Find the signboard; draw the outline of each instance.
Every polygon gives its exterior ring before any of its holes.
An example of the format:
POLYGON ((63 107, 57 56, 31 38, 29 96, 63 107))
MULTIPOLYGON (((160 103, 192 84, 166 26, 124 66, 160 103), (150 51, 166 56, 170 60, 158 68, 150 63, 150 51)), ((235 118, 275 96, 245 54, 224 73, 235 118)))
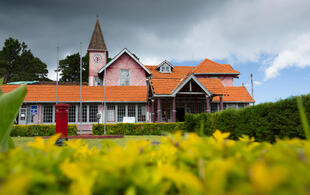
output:
POLYGON ((135 117, 123 117, 123 123, 135 123, 135 117))
POLYGON ((31 105, 30 111, 31 113, 31 115, 37 115, 38 113, 38 106, 36 105, 31 105))

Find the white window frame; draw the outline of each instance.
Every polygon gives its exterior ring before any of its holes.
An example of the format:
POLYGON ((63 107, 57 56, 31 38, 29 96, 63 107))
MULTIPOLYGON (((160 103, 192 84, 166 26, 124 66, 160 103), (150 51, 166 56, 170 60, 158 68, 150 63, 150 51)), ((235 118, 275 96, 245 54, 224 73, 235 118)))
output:
POLYGON ((129 86, 130 84, 130 69, 120 69, 120 79, 119 83, 120 81, 120 86, 129 86), (124 71, 128 72, 128 78, 124 78, 121 76, 123 76, 122 71, 124 71), (128 79, 128 82, 127 80, 128 79))

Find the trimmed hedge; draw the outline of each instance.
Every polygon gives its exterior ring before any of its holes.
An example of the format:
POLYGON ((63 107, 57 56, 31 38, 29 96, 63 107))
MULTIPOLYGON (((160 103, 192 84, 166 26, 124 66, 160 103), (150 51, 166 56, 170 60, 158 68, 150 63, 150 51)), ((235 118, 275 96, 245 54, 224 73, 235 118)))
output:
MULTIPOLYGON (((131 135, 161 135, 169 133, 172 133, 178 130, 183 130, 183 127, 184 123, 182 122, 178 122, 174 123, 124 123, 110 124, 106 124, 106 130, 107 134, 112 134, 131 135)), ((99 124, 99 128, 98 129, 98 124, 93 124, 93 132, 91 132, 95 135, 103 135, 104 133, 104 124, 99 124)))
MULTIPOLYGON (((56 126, 55 124, 47 125, 40 124, 38 125, 14 125, 11 132, 11 136, 15 137, 18 136, 23 136, 21 137, 30 136, 50 136, 55 134, 56 132, 56 126)), ((68 135, 77 135, 77 125, 73 124, 69 124, 68 127, 68 135)))
MULTIPOLYGON (((184 126, 185 130, 190 132, 195 131, 198 133, 208 135, 212 135, 217 128, 223 132, 230 132, 230 138, 237 139, 243 134, 245 134, 255 138, 256 141, 263 141, 274 142, 278 138, 305 138, 305 135, 301 123, 297 104, 296 97, 292 97, 273 103, 265 103, 237 110, 235 109, 230 109, 220 112, 209 114, 205 113, 199 114, 187 114, 185 117, 185 121, 184 126)), ((303 95, 302 98, 308 120, 310 119, 310 95, 303 95)))

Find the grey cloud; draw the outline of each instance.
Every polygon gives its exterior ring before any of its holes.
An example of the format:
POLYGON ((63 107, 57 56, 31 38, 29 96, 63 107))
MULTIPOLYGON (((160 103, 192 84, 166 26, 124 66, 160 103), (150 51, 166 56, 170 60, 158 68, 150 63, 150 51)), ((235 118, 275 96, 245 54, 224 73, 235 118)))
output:
POLYGON ((298 0, 294 1, 286 0, 255 0, 251 1, 237 0, 232 1, 178 0, 128 0, 124 1, 118 0, 105 1, 99 0, 88 1, 74 0, 55 0, 51 1, 41 0, 28 1, 20 0, 8 0, 0 2, 0 47, 3 42, 9 36, 25 41, 36 55, 48 64, 49 70, 56 66, 56 45, 60 46, 61 56, 79 51, 79 43, 83 42, 83 53, 85 53, 94 27, 96 15, 100 15, 100 21, 107 46, 112 56, 125 47, 134 52, 142 59, 150 63, 166 58, 179 61, 191 59, 193 55, 198 59, 206 57, 218 59, 236 56, 238 60, 254 60, 261 53, 270 53, 275 54, 286 46, 285 42, 293 39, 303 33, 310 33, 308 22, 310 17, 310 4, 308 0, 298 0))

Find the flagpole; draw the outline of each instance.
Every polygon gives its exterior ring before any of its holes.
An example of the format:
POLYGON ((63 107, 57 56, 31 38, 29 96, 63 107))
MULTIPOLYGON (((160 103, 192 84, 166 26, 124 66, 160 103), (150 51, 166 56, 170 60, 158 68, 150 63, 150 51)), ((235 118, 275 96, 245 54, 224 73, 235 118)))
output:
POLYGON ((104 134, 106 134, 106 67, 104 70, 104 134))
POLYGON ((82 124, 82 42, 80 42, 80 116, 79 118, 81 126, 82 124))
POLYGON ((56 78, 56 104, 58 104, 58 77, 59 63, 59 46, 57 46, 57 63, 56 78))
MULTIPOLYGON (((252 72, 250 76, 251 78, 251 93, 253 100, 254 98, 254 93, 253 80, 253 75, 252 72)), ((255 104, 253 101, 253 106, 255 104)))

